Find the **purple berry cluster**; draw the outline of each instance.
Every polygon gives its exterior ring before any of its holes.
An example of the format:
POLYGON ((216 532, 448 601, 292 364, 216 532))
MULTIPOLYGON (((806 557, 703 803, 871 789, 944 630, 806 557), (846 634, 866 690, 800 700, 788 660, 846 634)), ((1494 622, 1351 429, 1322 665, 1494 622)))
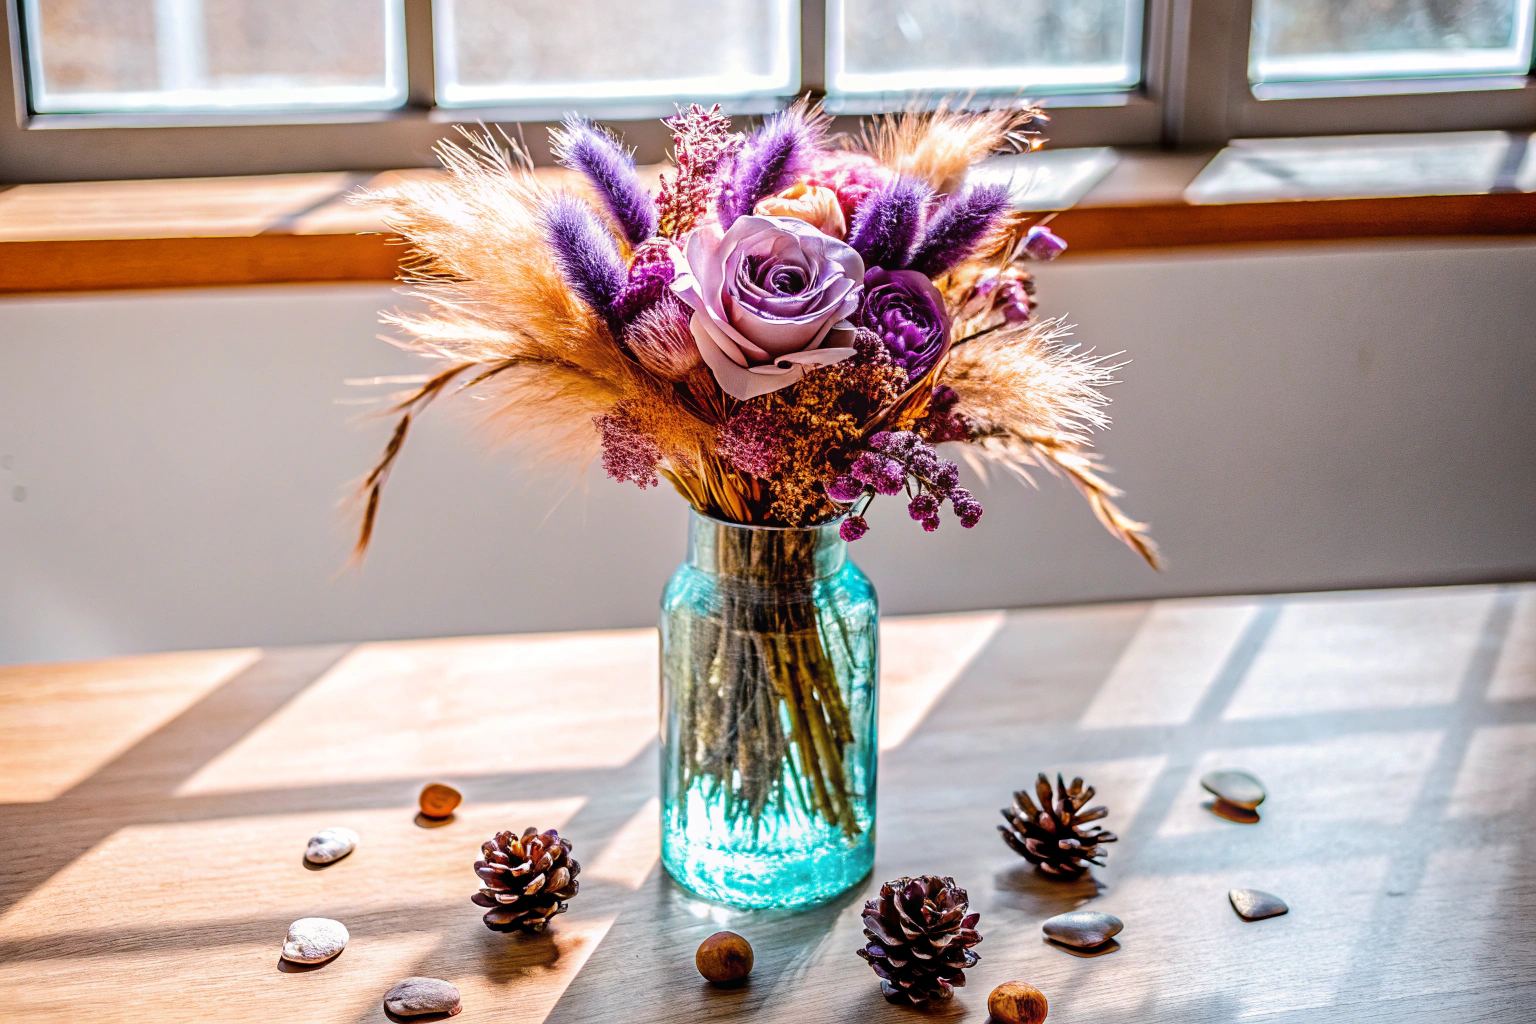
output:
MULTIPOLYGON (((838 475, 826 485, 826 494, 837 502, 853 502, 870 493, 892 495, 905 491, 909 496, 908 513, 930 533, 940 526, 939 512, 945 500, 949 501, 954 513, 965 528, 974 527, 982 514, 982 507, 968 490, 959 486, 958 466, 954 462, 942 459, 931 445, 912 431, 882 431, 869 438, 868 449, 859 453, 846 473, 838 475)), ((868 531, 867 521, 860 515, 853 515, 844 520, 839 532, 845 541, 857 540, 868 531)))

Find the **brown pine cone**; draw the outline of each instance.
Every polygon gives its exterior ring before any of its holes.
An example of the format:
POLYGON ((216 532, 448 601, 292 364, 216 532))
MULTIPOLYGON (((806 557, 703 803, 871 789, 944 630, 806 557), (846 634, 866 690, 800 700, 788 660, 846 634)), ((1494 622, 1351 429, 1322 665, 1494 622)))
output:
POLYGON ((980 913, 968 914, 968 894, 949 877, 925 876, 915 879, 905 877, 883 884, 878 899, 867 901, 862 915, 868 944, 856 953, 867 961, 881 980, 882 991, 889 1001, 921 1006, 934 999, 948 999, 952 994, 952 987, 965 985, 964 969, 975 965, 980 957, 970 948, 982 940, 976 928, 980 913))
POLYGON ((471 898, 476 905, 489 908, 483 919, 488 928, 498 931, 542 932, 552 917, 567 910, 567 900, 578 893, 579 864, 568 856, 573 846, 553 829, 542 833, 530 826, 519 838, 510 832, 499 832, 481 847, 485 859, 475 862, 474 869, 482 881, 482 889, 471 898))
POLYGON ((1088 829, 1081 826, 1107 816, 1108 809, 1101 805, 1082 811, 1095 792, 1091 786, 1085 787, 1082 778, 1075 778, 1069 788, 1058 773, 1054 797, 1047 775, 1040 773, 1035 787, 1039 807, 1024 790, 1014 794, 1014 807, 1000 811, 1008 824, 997 826, 1007 844, 1043 873, 1065 879, 1075 878, 1086 872, 1088 863, 1104 866, 1102 844, 1118 841, 1116 836, 1096 825, 1088 829))

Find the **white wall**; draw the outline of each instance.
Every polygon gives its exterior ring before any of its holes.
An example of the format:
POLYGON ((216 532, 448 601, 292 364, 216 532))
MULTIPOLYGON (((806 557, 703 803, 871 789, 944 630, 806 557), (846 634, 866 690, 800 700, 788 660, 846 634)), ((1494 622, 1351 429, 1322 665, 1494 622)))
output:
MULTIPOLYGON (((417 371, 417 362, 376 340, 375 311, 397 300, 386 287, 333 286, 23 298, 0 301, 0 661, 79 658, 139 650, 649 624, 661 585, 683 551, 685 509, 672 493, 610 484, 595 474, 577 483, 539 478, 484 450, 460 417, 433 415, 420 425, 388 489, 373 554, 362 572, 339 573, 351 538, 336 503, 385 438, 384 423, 355 427, 342 378, 417 371)), ((1536 242, 1297 248, 1060 262, 1040 274, 1048 312, 1070 312, 1085 341, 1134 356, 1114 394, 1116 426, 1101 445, 1129 494, 1127 509, 1152 521, 1170 567, 1156 575, 1103 534, 1075 492, 1047 480, 1038 494, 1006 481, 980 491, 987 515, 969 534, 952 521, 927 536, 891 500, 855 551, 893 612, 1216 592, 1242 592, 1536 576, 1536 242)))

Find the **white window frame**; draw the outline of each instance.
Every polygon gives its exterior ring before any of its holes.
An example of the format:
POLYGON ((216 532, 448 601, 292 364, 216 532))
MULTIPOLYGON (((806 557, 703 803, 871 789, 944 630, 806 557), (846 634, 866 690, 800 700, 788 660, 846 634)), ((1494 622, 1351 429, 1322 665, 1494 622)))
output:
MULTIPOLYGON (((552 102, 465 108, 437 107, 431 0, 404 0, 409 99, 395 110, 196 114, 167 113, 35 114, 28 107, 19 0, 0 0, 6 30, 0 56, 0 112, 10 103, 15 120, 0 115, 0 183, 375 169, 432 165, 432 146, 451 122, 518 125, 537 162, 548 161, 544 130, 575 104, 552 102)), ((1441 79, 1249 87, 1248 53, 1252 0, 1145 0, 1141 86, 1128 92, 1043 97, 1054 117, 1046 132, 1054 147, 1115 146, 1216 147, 1234 138, 1480 129, 1536 129, 1536 88, 1531 74, 1493 79, 1441 79)), ((598 101, 579 104, 582 114, 619 124, 644 163, 663 159, 670 140, 656 118, 671 112, 671 103, 598 101)), ((800 90, 825 92, 826 0, 800 0, 800 90)), ((857 117, 901 106, 906 100, 887 96, 862 101, 834 97, 829 104, 841 129, 858 129, 857 117)), ((784 98, 724 101, 734 114, 763 114, 785 103, 784 98)), ((1011 99, 1010 94, 972 97, 976 104, 1011 99)))

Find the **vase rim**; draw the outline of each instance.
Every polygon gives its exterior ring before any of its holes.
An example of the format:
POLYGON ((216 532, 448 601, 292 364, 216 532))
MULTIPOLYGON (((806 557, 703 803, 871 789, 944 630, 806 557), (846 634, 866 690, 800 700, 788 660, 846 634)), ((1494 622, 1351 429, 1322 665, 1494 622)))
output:
POLYGON ((809 532, 823 529, 830 526, 838 526, 850 513, 846 511, 834 518, 819 523, 796 527, 743 523, 722 519, 700 512, 690 505, 689 510, 691 515, 711 523, 743 530, 789 532, 809 532))

